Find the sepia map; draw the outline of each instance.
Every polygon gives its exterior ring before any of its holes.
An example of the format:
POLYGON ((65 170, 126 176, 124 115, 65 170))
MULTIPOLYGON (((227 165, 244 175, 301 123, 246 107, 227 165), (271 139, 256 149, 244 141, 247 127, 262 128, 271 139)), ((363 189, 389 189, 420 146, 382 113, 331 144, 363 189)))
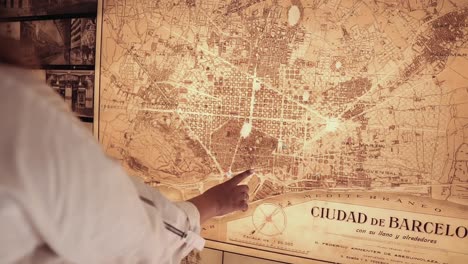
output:
POLYGON ((204 226, 203 234, 209 241, 294 257, 299 264, 308 261, 360 263, 365 259, 375 263, 457 263, 468 260, 468 212, 468 42, 468 1, 456 0, 270 0, 228 0, 138 1, 104 0, 102 12, 102 35, 99 108, 99 139, 108 154, 120 161, 131 175, 140 177, 173 200, 188 199, 246 169, 255 168, 256 174, 249 179, 251 205, 248 211, 216 219, 204 226), (367 213, 365 222, 339 220, 341 225, 322 221, 323 211, 314 211, 314 207, 367 213), (423 223, 421 219, 435 223, 451 223, 441 236, 439 230, 415 228, 415 221, 423 223), (374 233, 356 226, 378 222, 378 217, 387 218, 374 233), (396 227, 391 236, 402 236, 389 248, 381 249, 389 235, 382 235, 396 227), (403 228, 393 215, 415 219, 411 228, 403 228), (418 252, 397 253, 405 243, 417 248, 424 244, 418 252), (426 233, 423 240, 409 238, 400 243, 405 234, 426 233), (430 246, 432 239, 438 243, 435 251, 430 246), (362 244, 363 250, 351 248, 362 244), (354 253, 357 259, 347 259, 354 253))

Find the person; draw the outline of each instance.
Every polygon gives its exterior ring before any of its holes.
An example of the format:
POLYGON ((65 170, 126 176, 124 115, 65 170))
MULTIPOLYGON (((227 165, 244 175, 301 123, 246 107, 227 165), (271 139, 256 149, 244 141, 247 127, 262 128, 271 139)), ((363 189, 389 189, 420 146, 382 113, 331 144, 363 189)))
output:
POLYGON ((13 52, 7 47, 19 47, 17 43, 0 38, 0 119, 1 123, 0 152, 0 263, 177 263, 193 249, 202 250, 205 241, 200 236, 200 224, 211 218, 248 208, 248 186, 240 183, 254 172, 248 170, 226 181, 187 201, 174 203, 166 199, 154 189, 127 175, 118 163, 106 156, 98 143, 65 106, 62 99, 49 87, 29 75, 27 70, 17 67, 34 61, 33 56, 17 51, 13 52))

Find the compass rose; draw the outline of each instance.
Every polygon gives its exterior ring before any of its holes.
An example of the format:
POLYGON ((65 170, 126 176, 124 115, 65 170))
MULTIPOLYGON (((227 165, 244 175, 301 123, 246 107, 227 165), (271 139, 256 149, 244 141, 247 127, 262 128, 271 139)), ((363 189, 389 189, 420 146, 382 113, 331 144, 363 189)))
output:
POLYGON ((252 216, 253 226, 254 224, 255 229, 251 234, 258 232, 264 235, 271 236, 275 236, 283 233, 285 229, 286 225, 286 216, 282 207, 278 205, 270 203, 266 203, 258 206, 255 210, 252 216))

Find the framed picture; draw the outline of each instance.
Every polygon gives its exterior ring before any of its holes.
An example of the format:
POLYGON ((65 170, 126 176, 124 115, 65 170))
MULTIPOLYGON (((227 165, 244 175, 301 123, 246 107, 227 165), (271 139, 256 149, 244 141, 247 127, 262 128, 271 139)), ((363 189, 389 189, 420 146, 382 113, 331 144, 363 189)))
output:
POLYGON ((20 38, 21 42, 34 49, 35 53, 39 60, 41 65, 63 65, 70 64, 70 44, 71 40, 70 35, 70 19, 65 19, 63 20, 48 20, 26 21, 21 22, 20 33, 20 38))
POLYGON ((75 114, 83 120, 91 119, 93 118, 94 86, 94 71, 87 71, 75 70, 71 71, 61 70, 46 70, 46 83, 60 95, 62 96, 66 103, 75 114))
POLYGON ((70 63, 73 65, 94 65, 95 61, 96 32, 96 19, 92 18, 76 18, 71 20, 71 38, 70 63))
POLYGON ((15 22, 0 22, 0 36, 9 38, 19 40, 25 48, 24 52, 32 55, 38 59, 41 68, 50 69, 54 69, 58 68, 63 69, 77 68, 83 70, 88 70, 95 64, 96 44, 96 18, 73 18, 71 19, 39 20, 15 22), (81 67, 70 67, 72 65, 81 67))

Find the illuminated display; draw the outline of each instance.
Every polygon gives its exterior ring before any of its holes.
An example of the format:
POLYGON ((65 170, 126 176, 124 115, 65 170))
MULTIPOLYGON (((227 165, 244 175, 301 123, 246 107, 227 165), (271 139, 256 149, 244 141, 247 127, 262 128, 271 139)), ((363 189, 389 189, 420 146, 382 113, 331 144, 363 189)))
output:
POLYGON ((204 226, 203 234, 213 246, 245 254, 278 258, 282 261, 300 263, 323 261, 346 263, 468 263, 468 88, 468 10, 466 1, 264 1, 260 0, 242 1, 114 1, 104 1, 102 21, 102 40, 100 73, 99 138, 108 154, 121 161, 129 173, 140 177, 174 200, 187 199, 245 169, 256 168, 256 174, 249 179, 251 205, 248 211, 213 220, 204 226))

